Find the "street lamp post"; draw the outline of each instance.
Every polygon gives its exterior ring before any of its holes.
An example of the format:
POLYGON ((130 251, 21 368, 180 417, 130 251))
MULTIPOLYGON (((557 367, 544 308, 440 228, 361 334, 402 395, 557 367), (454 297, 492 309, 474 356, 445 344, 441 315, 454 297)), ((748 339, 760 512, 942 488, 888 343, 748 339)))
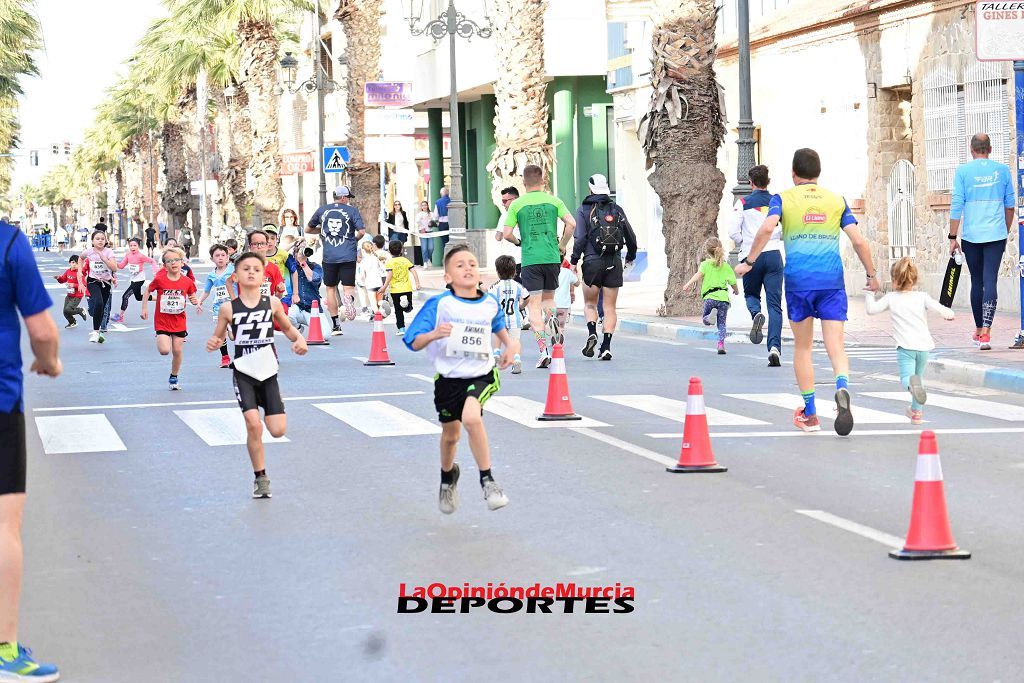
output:
POLYGON ((298 61, 289 51, 280 61, 280 65, 285 88, 292 94, 301 90, 308 94, 315 92, 317 96, 316 113, 318 149, 314 156, 319 158, 318 164, 319 172, 319 202, 321 206, 327 204, 327 191, 326 176, 322 158, 324 145, 324 114, 326 93, 334 91, 337 85, 329 76, 323 66, 322 53, 324 46, 321 39, 319 13, 312 9, 314 75, 305 81, 296 85, 298 61))
MULTIPOLYGON (((737 0, 738 39, 739 85, 740 115, 738 125, 737 185, 732 189, 735 203, 752 193, 748 172, 755 164, 755 153, 754 126, 752 117, 749 19, 749 0, 737 0)), ((738 260, 739 248, 737 244, 730 253, 730 261, 734 263, 738 260)))
MULTIPOLYGON (((485 25, 480 25, 457 10, 453 0, 449 0, 447 9, 437 18, 418 28, 423 12, 423 0, 408 0, 409 13, 407 19, 412 36, 428 35, 437 43, 445 37, 449 36, 450 78, 449 108, 450 113, 451 179, 449 194, 451 201, 448 207, 449 229, 449 249, 457 244, 466 244, 467 209, 462 190, 461 150, 460 146, 456 57, 456 37, 470 39, 475 36, 486 39, 492 35, 493 29, 485 0, 484 9, 485 25)), ((431 169, 432 173, 444 171, 431 169)))

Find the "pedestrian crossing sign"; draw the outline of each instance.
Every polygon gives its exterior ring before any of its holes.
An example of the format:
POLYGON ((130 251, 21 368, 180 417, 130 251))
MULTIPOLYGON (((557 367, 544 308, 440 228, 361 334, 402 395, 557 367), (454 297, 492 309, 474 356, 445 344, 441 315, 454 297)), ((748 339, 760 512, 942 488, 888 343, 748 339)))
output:
POLYGON ((345 171, 351 158, 350 152, 347 147, 323 147, 323 168, 325 173, 340 173, 345 171))

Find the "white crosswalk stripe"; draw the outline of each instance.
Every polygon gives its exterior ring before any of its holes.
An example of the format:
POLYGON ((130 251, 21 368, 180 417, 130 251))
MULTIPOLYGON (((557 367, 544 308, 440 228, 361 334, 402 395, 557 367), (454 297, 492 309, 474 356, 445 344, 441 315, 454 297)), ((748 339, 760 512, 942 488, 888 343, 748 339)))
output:
MULTIPOLYGON (((686 412, 686 402, 650 394, 631 395, 598 395, 590 397, 600 400, 635 409, 657 416, 684 423, 686 412)), ((707 406, 706 410, 709 426, 755 426, 766 425, 770 423, 713 408, 707 406)))
POLYGON ((381 401, 359 401, 357 402, 329 403, 315 403, 315 407, 340 420, 352 427, 371 437, 387 437, 438 434, 442 431, 438 425, 406 411, 381 401))
MULTIPOLYGON (((242 413, 236 408, 218 408, 214 409, 179 410, 173 411, 187 426, 209 446, 244 445, 247 440, 247 431, 242 413)), ((287 437, 274 438, 269 435, 264 427, 262 442, 267 443, 289 442, 287 437)))
MULTIPOLYGON (((765 393, 761 394, 725 394, 726 397, 749 401, 787 409, 791 412, 799 407, 801 399, 798 395, 785 393, 765 393)), ((907 422, 907 418, 903 415, 891 413, 856 406, 856 396, 854 396, 853 416, 856 424, 903 424, 907 422)), ((817 413, 820 418, 834 419, 833 409, 833 401, 821 401, 817 408, 817 413)))
POLYGON ((545 407, 544 403, 516 396, 505 396, 497 395, 488 400, 485 406, 485 412, 500 416, 532 429, 543 428, 571 428, 608 427, 605 423, 585 417, 581 420, 543 422, 536 419, 544 412, 545 407))
MULTIPOLYGON (((963 413, 1005 421, 1014 422, 1024 421, 1024 407, 983 400, 954 396, 947 396, 933 393, 929 393, 926 408, 937 407, 963 413)), ((876 398, 901 401, 906 403, 910 401, 909 392, 865 392, 864 395, 876 398)))
POLYGON ((81 414, 60 416, 41 416, 34 418, 45 453, 50 454, 125 451, 127 448, 112 425, 104 414, 81 414))

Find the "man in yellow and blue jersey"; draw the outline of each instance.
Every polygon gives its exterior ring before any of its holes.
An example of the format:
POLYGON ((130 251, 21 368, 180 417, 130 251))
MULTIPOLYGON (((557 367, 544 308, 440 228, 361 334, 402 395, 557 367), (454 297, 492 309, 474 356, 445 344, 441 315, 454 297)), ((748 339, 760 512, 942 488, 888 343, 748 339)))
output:
POLYGON ((805 432, 820 431, 820 424, 814 400, 814 372, 812 356, 814 318, 819 319, 825 344, 835 375, 837 413, 834 426, 840 436, 848 435, 853 429, 849 383, 849 362, 844 346, 844 324, 847 319, 848 305, 840 247, 840 233, 845 232, 868 275, 865 290, 876 291, 879 287, 868 242, 860 233, 855 219, 843 197, 817 185, 821 170, 820 158, 814 150, 805 148, 795 151, 792 167, 793 187, 771 198, 767 218, 758 232, 749 253, 736 267, 737 276, 748 273, 780 224, 786 252, 784 275, 787 310, 794 337, 794 367, 804 404, 794 412, 794 425, 805 432))

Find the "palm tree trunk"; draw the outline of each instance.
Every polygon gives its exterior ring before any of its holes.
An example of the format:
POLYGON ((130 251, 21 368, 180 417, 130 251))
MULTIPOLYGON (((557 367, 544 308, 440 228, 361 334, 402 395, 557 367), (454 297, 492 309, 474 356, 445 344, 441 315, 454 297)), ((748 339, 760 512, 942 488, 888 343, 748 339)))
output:
POLYGON ((185 220, 191 204, 191 191, 186 159, 185 131, 189 126, 176 121, 165 123, 162 130, 163 144, 162 148, 164 165, 165 183, 162 200, 162 205, 168 216, 168 222, 175 231, 185 220))
POLYGON ((349 59, 347 108, 350 122, 347 143, 352 159, 348 169, 349 183, 355 197, 354 203, 362 215, 369 231, 377 234, 381 212, 380 199, 380 173, 378 163, 365 163, 364 136, 364 91, 366 82, 377 80, 380 73, 382 0, 341 0, 335 17, 343 26, 347 43, 346 53, 349 59))
POLYGON ((653 34, 652 95, 648 111, 641 124, 639 135, 645 149, 648 167, 655 167, 649 181, 662 203, 665 246, 669 272, 663 312, 667 315, 697 315, 703 307, 699 298, 683 293, 683 285, 704 258, 704 242, 718 234, 717 217, 726 179, 717 166, 717 153, 724 135, 724 109, 713 66, 716 53, 715 26, 717 13, 714 0, 659 0, 665 8, 653 34))
POLYGON ((240 78, 247 95, 251 114, 252 152, 249 169, 255 181, 254 203, 259 222, 276 221, 277 213, 285 201, 280 176, 280 159, 278 130, 279 106, 279 96, 274 92, 277 85, 277 65, 279 42, 271 23, 243 19, 239 24, 238 31, 242 48, 240 78))
POLYGON ((492 199, 500 207, 500 190, 512 184, 522 189, 521 172, 527 164, 539 165, 549 177, 553 164, 552 147, 547 143, 549 116, 546 95, 546 80, 544 58, 544 17, 548 0, 493 0, 495 28, 493 42, 496 50, 499 78, 495 83, 496 111, 494 120, 496 149, 487 169, 492 175, 492 199))

